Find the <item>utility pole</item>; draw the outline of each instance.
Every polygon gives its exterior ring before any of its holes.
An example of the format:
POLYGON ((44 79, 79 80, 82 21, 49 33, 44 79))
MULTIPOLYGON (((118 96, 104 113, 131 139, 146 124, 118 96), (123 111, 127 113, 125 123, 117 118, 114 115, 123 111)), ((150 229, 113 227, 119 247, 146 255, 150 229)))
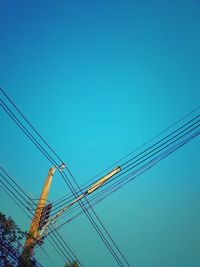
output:
POLYGON ((52 181, 52 178, 56 169, 55 167, 52 167, 49 171, 44 184, 37 206, 35 210, 35 213, 33 217, 25 243, 23 252, 21 258, 21 265, 18 266, 30 266, 30 260, 34 250, 34 247, 36 243, 39 238, 39 225, 41 217, 42 211, 45 206, 48 195, 52 181))
MULTIPOLYGON (((86 191, 80 195, 73 201, 67 206, 57 213, 54 217, 50 219, 43 225, 42 229, 40 228, 40 224, 42 212, 45 206, 52 180, 52 178, 56 169, 57 168, 53 167, 49 170, 43 189, 39 200, 36 208, 34 216, 32 220, 25 244, 23 252, 19 260, 19 264, 18 267, 31 267, 31 257, 33 253, 35 245, 39 241, 44 237, 45 237, 44 233, 48 228, 49 224, 55 220, 71 207, 88 195, 91 194, 98 189, 117 173, 121 171, 121 168, 118 166, 111 171, 93 184, 86 191)), ((64 163, 58 167, 61 172, 65 166, 64 163)))

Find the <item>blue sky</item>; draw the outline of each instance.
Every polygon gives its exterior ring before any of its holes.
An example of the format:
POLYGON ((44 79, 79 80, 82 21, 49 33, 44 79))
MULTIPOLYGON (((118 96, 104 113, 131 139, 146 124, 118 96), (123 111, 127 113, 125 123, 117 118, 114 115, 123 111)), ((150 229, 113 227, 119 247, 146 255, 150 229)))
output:
MULTIPOLYGON (((199 105, 200 96, 199 89, 199 1, 117 1, 0 1, 0 86, 8 93, 38 130, 66 162, 79 183, 83 183, 199 105)), ((199 226, 200 222, 199 207, 199 183, 200 166, 198 158, 200 146, 199 140, 195 139, 135 181, 114 194, 96 207, 97 212, 131 263, 139 267, 169 267, 196 267, 200 265, 199 252, 199 226)), ((0 159, 3 166, 25 190, 35 197, 39 196, 47 171, 51 167, 47 161, 1 110, 1 148, 0 159)), ((83 215, 64 227, 61 232, 85 266, 117 266, 83 215)), ((2 191, 0 209, 13 217, 22 228, 27 229, 29 221, 2 191)), ((59 175, 55 175, 49 199, 56 200, 68 191, 59 175)), ((63 262, 48 244, 46 249, 59 265, 63 267, 63 262)), ((44 266, 53 266, 39 249, 36 253, 44 266)))

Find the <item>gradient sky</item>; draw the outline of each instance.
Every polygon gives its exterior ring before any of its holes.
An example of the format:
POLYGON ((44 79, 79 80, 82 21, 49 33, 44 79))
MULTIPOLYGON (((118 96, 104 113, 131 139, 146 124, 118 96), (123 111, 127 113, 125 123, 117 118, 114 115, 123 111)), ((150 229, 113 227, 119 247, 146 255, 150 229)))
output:
MULTIPOLYGON (((23 1, 1 0, 0 8, 0 85, 15 102, 38 130, 66 162, 79 183, 83 183, 158 133, 184 115, 199 105, 200 95, 199 90, 200 4, 199 0, 164 1, 156 0, 126 1, 113 0, 99 1, 49 1, 23 1)), ((139 178, 99 204, 95 209, 117 243, 134 267, 200 267, 200 235, 199 231, 200 219, 200 166, 199 159, 200 143, 198 137, 139 178)), ((38 198, 48 170, 51 166, 43 156, 12 122, 4 112, 0 110, 1 127, 0 163, 32 197, 38 198)), ((81 216, 63 228, 61 232, 83 264, 88 267, 117 266, 85 217, 81 216)), ((0 210, 13 217, 22 229, 28 229, 29 220, 1 190, 0 199, 0 210)), ((56 200, 69 191, 59 176, 55 174, 49 200, 56 200)), ((59 266, 65 266, 59 256, 51 247, 45 244, 47 251, 59 266)), ((54 266, 39 248, 36 253, 40 262, 49 267, 54 266)))

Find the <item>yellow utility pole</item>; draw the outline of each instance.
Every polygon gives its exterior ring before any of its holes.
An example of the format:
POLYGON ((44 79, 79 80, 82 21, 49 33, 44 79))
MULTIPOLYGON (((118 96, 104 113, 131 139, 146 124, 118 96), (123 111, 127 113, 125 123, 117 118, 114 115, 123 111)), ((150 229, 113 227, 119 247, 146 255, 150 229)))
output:
MULTIPOLYGON (((83 193, 80 195, 73 201, 67 206, 57 213, 54 217, 50 219, 44 224, 42 228, 40 226, 41 217, 43 209, 44 209, 50 188, 52 180, 52 178, 56 169, 57 168, 53 167, 49 170, 43 189, 39 200, 36 208, 35 212, 27 237, 24 247, 24 250, 20 259, 18 267, 29 267, 30 265, 30 260, 33 253, 34 247, 39 240, 43 237, 44 237, 43 234, 48 227, 50 223, 56 219, 72 206, 82 199, 86 196, 92 193, 98 189, 111 178, 116 174, 121 171, 121 167, 118 166, 111 171, 106 175, 97 181, 83 193)), ((63 162, 59 167, 59 171, 62 171, 65 166, 63 162)))
POLYGON ((45 206, 48 195, 50 188, 52 180, 52 178, 56 169, 55 167, 52 167, 49 171, 45 181, 41 195, 36 208, 34 216, 31 223, 30 227, 24 247, 23 255, 27 262, 27 260, 29 260, 32 255, 34 248, 39 236, 39 224, 41 217, 42 211, 45 206))

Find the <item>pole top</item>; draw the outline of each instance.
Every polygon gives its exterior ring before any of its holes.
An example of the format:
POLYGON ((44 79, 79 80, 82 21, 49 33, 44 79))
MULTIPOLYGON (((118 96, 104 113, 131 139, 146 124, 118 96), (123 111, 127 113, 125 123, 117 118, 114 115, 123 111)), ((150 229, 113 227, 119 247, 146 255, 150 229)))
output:
POLYGON ((56 169, 55 167, 51 167, 49 170, 48 175, 52 175, 53 176, 56 169))

